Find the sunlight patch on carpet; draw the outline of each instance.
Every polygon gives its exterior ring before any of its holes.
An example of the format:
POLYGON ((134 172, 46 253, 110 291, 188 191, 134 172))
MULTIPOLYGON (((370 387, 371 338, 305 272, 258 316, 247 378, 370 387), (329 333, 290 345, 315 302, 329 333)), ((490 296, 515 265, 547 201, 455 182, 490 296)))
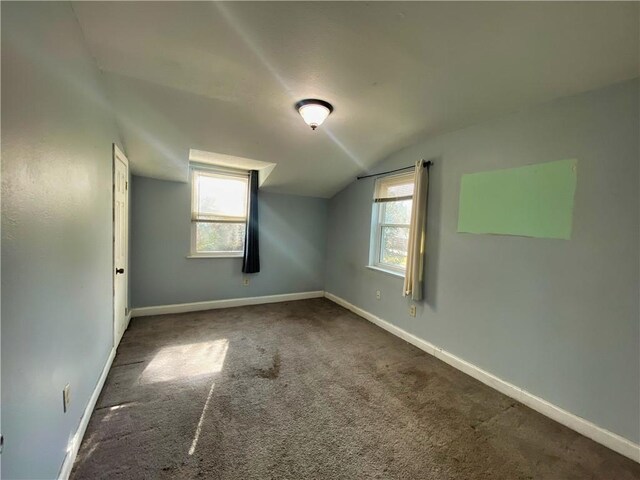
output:
POLYGON ((144 370, 140 376, 140 383, 145 384, 177 380, 183 378, 205 375, 220 372, 223 367, 229 343, 227 338, 213 341, 170 346, 162 348, 154 357, 144 370))
POLYGON ((209 391, 198 423, 193 440, 188 453, 189 455, 193 455, 199 439, 202 427, 203 422, 213 391, 215 384, 213 382, 209 391))

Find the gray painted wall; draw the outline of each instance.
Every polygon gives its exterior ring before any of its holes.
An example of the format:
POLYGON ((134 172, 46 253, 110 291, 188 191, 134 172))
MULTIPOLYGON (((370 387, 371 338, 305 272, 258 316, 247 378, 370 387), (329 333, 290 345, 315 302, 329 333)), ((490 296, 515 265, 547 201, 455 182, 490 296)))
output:
POLYGON ((12 3, 2 2, 2 335, 2 423, 5 445, 2 455, 2 478, 56 478, 60 469, 69 441, 75 432, 112 347, 112 173, 111 144, 119 138, 101 90, 98 70, 85 47, 81 31, 69 3, 12 3), (68 382, 71 386, 71 406, 67 414, 62 412, 62 389, 68 382))
POLYGON ((131 269, 132 306, 140 307, 319 290, 323 289, 324 277, 328 200, 324 199, 261 192, 259 196, 261 273, 250 275, 250 286, 242 286, 242 258, 187 258, 190 247, 190 212, 191 190, 190 184, 134 176, 132 196, 132 230, 131 269))
POLYGON ((429 194, 426 301, 419 304, 417 318, 408 317, 409 301, 401 297, 402 279, 364 268, 368 259, 373 179, 354 182, 330 201, 326 290, 520 387, 594 423, 636 442, 640 441, 639 203, 639 85, 637 80, 561 100, 490 122, 426 140, 389 157, 376 171, 411 165, 417 158, 434 159, 429 194), (456 233, 461 174, 570 158, 578 158, 578 181, 575 202, 573 236, 570 241, 456 233), (382 290, 382 301, 375 300, 375 290, 382 290))

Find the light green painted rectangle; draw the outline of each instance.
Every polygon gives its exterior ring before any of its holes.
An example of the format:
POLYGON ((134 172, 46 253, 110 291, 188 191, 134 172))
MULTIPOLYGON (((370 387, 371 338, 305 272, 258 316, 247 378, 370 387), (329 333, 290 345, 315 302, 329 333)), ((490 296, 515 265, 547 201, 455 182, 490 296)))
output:
POLYGON ((569 239, 571 235, 573 210, 577 176, 577 159, 538 164, 522 167, 463 175, 461 181, 458 226, 458 232, 482 234, 500 234, 547 238, 569 239))

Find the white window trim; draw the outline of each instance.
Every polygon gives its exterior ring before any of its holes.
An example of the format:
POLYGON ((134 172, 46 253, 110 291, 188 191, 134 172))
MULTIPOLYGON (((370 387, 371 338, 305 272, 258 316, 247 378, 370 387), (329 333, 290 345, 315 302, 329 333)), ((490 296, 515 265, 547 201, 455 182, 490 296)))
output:
MULTIPOLYGON (((224 251, 198 252, 196 246, 196 230, 198 222, 191 220, 191 216, 193 211, 194 193, 194 176, 197 171, 206 171, 231 176, 246 178, 250 174, 246 171, 195 163, 190 164, 190 174, 189 178, 191 191, 190 215, 190 251, 186 258, 191 259, 216 258, 243 258, 245 252, 241 251, 224 251)), ((245 212, 245 218, 247 218, 248 212, 245 212)), ((240 222, 229 222, 232 223, 242 223, 240 222)))
POLYGON ((244 254, 243 252, 238 253, 228 252, 209 252, 207 253, 193 253, 186 256, 186 258, 190 259, 207 258, 243 258, 244 254))
MULTIPOLYGON (((372 220, 370 246, 369 263, 366 267, 372 270, 385 273, 402 278, 405 278, 406 266, 403 268, 387 264, 380 261, 381 250, 382 228, 386 226, 399 226, 409 228, 409 224, 386 224, 382 222, 383 212, 382 206, 387 202, 376 202, 374 201, 372 205, 372 220)), ((392 176, 398 176, 407 174, 397 174, 392 176)), ((413 203, 413 195, 411 199, 413 203)))
POLYGON ((366 268, 374 271, 384 273, 398 278, 402 278, 406 277, 404 272, 395 271, 388 269, 372 265, 366 265, 366 268))

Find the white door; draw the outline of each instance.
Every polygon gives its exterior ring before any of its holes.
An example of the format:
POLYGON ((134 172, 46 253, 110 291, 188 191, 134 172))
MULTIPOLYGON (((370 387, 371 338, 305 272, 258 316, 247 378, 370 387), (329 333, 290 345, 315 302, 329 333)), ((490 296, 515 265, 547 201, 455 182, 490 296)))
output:
POLYGON ((128 256, 128 219, 129 215, 128 208, 128 160, 114 143, 113 148, 114 172, 113 177, 114 182, 113 189, 114 194, 113 199, 114 241, 113 253, 114 263, 113 267, 114 281, 114 348, 118 345, 127 325, 127 314, 128 256))

